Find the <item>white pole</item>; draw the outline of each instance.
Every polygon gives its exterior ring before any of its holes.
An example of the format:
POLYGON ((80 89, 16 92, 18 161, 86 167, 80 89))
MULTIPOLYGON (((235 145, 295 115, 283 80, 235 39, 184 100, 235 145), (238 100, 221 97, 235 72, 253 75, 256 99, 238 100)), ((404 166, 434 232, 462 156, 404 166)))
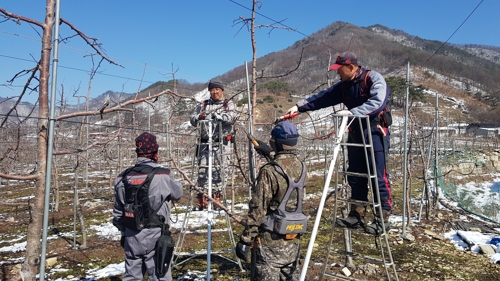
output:
POLYGON ((440 190, 439 186, 441 178, 440 179, 439 170, 439 136, 439 121, 438 123, 439 117, 439 110, 438 105, 439 101, 438 97, 438 93, 436 90, 436 96, 435 117, 435 156, 434 154, 435 160, 435 176, 434 174, 435 180, 435 196, 439 197, 440 195, 440 190))
MULTIPOLYGON (((248 122, 249 120, 248 127, 248 132, 249 134, 253 134, 252 110, 252 106, 253 104, 251 100, 250 89, 250 83, 248 71, 248 66, 246 60, 245 62, 246 78, 247 84, 247 88, 248 110, 248 122)), ((249 162, 250 178, 252 182, 255 182, 256 178, 256 174, 255 159, 251 141, 249 139, 248 143, 249 155, 249 162)), ((249 197, 251 197, 251 188, 249 188, 249 197)))
MULTIPOLYGON (((150 107, 152 106, 148 105, 148 132, 151 133, 150 126, 150 107)), ((150 97, 150 92, 148 92, 148 97, 150 97)))
POLYGON ((312 252, 320 222, 324 206, 330 185, 331 180, 335 166, 336 159, 340 148, 340 143, 345 132, 348 116, 342 116, 342 121, 335 140, 333 152, 333 157, 329 169, 328 175, 324 186, 322 195, 316 216, 315 224, 314 225, 309 243, 308 248, 301 273, 300 281, 304 281, 306 276, 308 266, 312 252))
POLYGON ((89 160, 88 162, 89 156, 88 152, 89 142, 89 119, 87 118, 85 118, 86 124, 86 163, 85 172, 86 176, 85 185, 86 190, 88 190, 88 174, 89 160))
MULTIPOLYGON (((406 223, 406 204, 408 199, 406 198, 407 188, 407 148, 408 128, 409 94, 409 87, 410 83, 409 78, 409 60, 407 64, 406 88, 405 104, 404 135, 404 160, 403 167, 404 171, 403 184, 403 203, 402 226, 402 237, 405 237, 406 223)), ((409 217, 408 220, 409 222, 409 217)))
MULTIPOLYGON (((209 198, 207 209, 207 234, 208 232, 207 241, 207 280, 210 280, 211 262, 211 237, 212 211, 212 202, 209 198)), ((208 123, 208 168, 207 172, 208 174, 208 194, 211 198, 212 194, 212 166, 213 162, 212 159, 213 153, 212 149, 213 145, 212 140, 213 136, 212 127, 212 119, 208 123)))

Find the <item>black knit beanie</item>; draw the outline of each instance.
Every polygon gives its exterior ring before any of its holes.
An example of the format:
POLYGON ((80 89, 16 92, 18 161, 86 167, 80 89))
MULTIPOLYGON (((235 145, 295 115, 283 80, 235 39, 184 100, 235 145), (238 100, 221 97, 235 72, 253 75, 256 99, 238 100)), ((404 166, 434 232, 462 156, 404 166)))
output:
POLYGON ((219 88, 223 90, 224 90, 224 86, 221 80, 217 78, 213 78, 215 79, 211 79, 208 85, 208 89, 209 91, 214 88, 219 88))

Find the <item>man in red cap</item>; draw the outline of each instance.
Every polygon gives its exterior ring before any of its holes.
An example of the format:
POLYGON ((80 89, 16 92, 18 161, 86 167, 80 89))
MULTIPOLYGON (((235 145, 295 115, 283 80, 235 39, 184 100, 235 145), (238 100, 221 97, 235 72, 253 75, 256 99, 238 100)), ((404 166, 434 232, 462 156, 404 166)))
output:
POLYGON ((125 274, 122 280, 142 280, 146 271, 150 280, 172 281, 170 266, 161 270, 163 273, 158 273, 161 265, 157 264, 158 256, 155 250, 156 243, 162 234, 162 230, 167 223, 167 230, 170 219, 170 211, 169 200, 178 201, 183 195, 182 185, 174 179, 169 169, 159 167, 157 163, 159 146, 154 135, 144 132, 135 139, 137 159, 134 166, 122 172, 115 181, 115 202, 113 212, 113 223, 122 233, 121 243, 125 251, 125 274), (131 205, 136 205, 134 200, 140 200, 140 208, 132 208, 131 205), (138 227, 139 217, 145 224, 138 227))
MULTIPOLYGON (((349 50, 338 55, 335 63, 330 66, 330 70, 336 70, 341 80, 329 88, 298 102, 295 106, 289 109, 287 113, 304 112, 316 110, 343 103, 347 110, 341 110, 336 114, 347 115, 358 115, 369 116, 370 122, 370 128, 360 128, 358 122, 354 122, 349 128, 348 143, 362 143, 362 133, 367 139, 367 130, 370 129, 372 136, 372 143, 374 151, 379 192, 383 211, 384 227, 388 228, 389 224, 388 220, 392 209, 392 193, 386 165, 388 151, 390 143, 389 137, 390 133, 388 127, 392 122, 387 104, 390 92, 385 80, 380 73, 366 69, 359 65, 357 56, 349 50)), ((351 211, 346 219, 336 219, 338 226, 350 228, 364 228, 367 232, 377 234, 381 233, 382 229, 380 221, 375 221, 373 225, 367 226, 364 221, 365 209, 364 205, 358 204, 351 204, 351 211)), ((367 169, 364 148, 360 146, 350 146, 348 150, 349 172, 367 174, 367 169)), ((364 177, 347 176, 352 193, 351 198, 357 200, 368 201, 368 179, 364 177)))

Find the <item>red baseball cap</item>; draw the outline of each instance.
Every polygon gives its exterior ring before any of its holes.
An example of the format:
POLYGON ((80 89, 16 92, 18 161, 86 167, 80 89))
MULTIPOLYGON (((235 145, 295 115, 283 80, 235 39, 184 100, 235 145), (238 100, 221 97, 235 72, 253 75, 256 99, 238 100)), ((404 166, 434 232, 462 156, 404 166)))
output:
POLYGON ((335 64, 333 64, 328 68, 331 70, 336 70, 340 68, 340 67, 344 65, 357 64, 357 57, 354 53, 347 51, 342 53, 337 57, 335 64))

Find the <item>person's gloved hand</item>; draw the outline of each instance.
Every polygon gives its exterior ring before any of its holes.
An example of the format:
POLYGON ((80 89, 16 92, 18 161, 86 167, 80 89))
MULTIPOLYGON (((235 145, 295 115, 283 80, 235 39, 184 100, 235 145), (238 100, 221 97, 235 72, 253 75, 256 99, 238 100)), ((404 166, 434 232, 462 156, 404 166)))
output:
POLYGON ((120 242, 121 247, 124 248, 125 244, 125 232, 123 231, 121 231, 121 235, 120 242))
POLYGON ((272 152, 272 148, 267 144, 264 142, 260 140, 257 140, 258 144, 258 146, 254 146, 254 148, 260 155, 264 156, 269 157, 271 152, 272 152))
POLYGON ((348 110, 341 110, 339 111, 335 114, 344 115, 353 115, 351 114, 353 113, 348 110))
POLYGON ((292 115, 296 112, 298 112, 298 108, 296 104, 295 106, 294 106, 289 109, 288 110, 286 113, 292 115))
POLYGON ((248 262, 248 254, 251 246, 248 244, 241 241, 239 242, 238 242, 235 248, 235 252, 237 256, 237 257, 246 262, 248 262))
POLYGON ((226 114, 213 113, 212 115, 212 119, 218 121, 227 122, 229 118, 228 117, 226 114))
POLYGON ((200 115, 199 113, 198 120, 205 120, 206 114, 205 113, 201 113, 200 115))

